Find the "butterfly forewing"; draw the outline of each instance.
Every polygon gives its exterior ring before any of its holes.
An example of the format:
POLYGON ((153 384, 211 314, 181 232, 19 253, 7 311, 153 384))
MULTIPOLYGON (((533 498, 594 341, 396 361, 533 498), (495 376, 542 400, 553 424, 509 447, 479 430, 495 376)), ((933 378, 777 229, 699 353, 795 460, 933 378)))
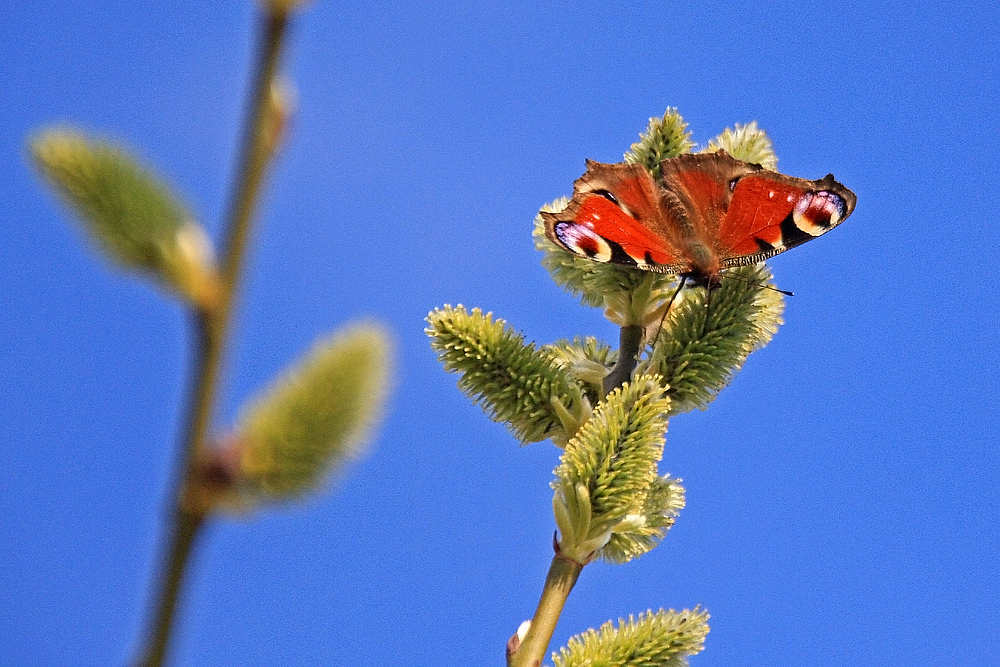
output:
POLYGON ((679 253, 673 243, 671 227, 663 222, 665 217, 660 200, 661 192, 643 166, 628 164, 606 164, 588 161, 586 173, 574 183, 574 196, 567 208, 557 213, 542 212, 547 238, 573 253, 599 261, 660 271, 677 272, 685 270, 685 265, 678 266, 679 253))
POLYGON ((719 252, 724 266, 731 266, 755 263, 819 236, 842 222, 853 210, 856 198, 852 192, 834 180, 832 175, 814 182, 762 170, 742 177, 735 185, 732 200, 719 229, 719 252))

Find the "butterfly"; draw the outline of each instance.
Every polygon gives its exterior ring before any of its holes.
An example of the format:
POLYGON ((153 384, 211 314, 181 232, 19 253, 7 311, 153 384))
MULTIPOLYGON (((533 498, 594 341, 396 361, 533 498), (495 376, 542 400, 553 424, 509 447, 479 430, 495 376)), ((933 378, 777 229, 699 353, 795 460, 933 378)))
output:
POLYGON ((587 171, 574 182, 574 195, 562 212, 541 212, 547 238, 567 251, 592 260, 658 272, 679 274, 694 284, 718 285, 721 271, 727 268, 757 263, 821 235, 844 221, 855 208, 856 195, 829 175, 814 181, 788 176, 736 159, 722 150, 711 153, 683 154, 660 162, 660 182, 641 164, 608 164, 587 160, 587 171))

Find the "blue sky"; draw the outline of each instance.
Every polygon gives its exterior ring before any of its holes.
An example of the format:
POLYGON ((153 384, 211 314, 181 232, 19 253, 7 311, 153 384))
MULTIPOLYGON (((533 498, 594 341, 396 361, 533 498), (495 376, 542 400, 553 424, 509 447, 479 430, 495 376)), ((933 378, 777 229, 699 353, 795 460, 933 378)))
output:
MULTIPOLYGON (((291 136, 263 201, 216 428, 223 432, 245 399, 321 335, 361 316, 380 320, 396 335, 398 366, 390 411, 369 455, 306 504, 210 525, 188 582, 173 658, 180 665, 501 664, 504 641, 534 609, 551 553, 551 473, 559 454, 548 442, 523 448, 460 394, 427 345, 422 317, 434 306, 459 303, 491 310, 539 343, 590 333, 614 340, 613 327, 552 284, 530 242, 531 221, 540 205, 569 193, 587 158, 617 162, 651 117, 678 106, 700 145, 731 124, 757 120, 774 140, 781 172, 812 179, 830 172, 859 195, 854 216, 831 234, 769 261, 780 287, 793 290, 781 331, 707 410, 673 419, 661 471, 684 478, 689 504, 660 548, 630 564, 588 566, 569 600, 551 648, 590 626, 651 608, 706 606, 713 616, 706 650, 692 664, 993 665, 1000 654, 1000 427, 996 196, 1000 81, 1000 11, 995 3, 596 3, 317 2, 295 24, 285 64, 300 98, 291 136)), ((250 0, 173 2, 34 2, 11 3, 0 26, 2 87, 0 285, 0 663, 10 665, 121 665, 131 653, 146 608, 178 428, 189 345, 185 315, 156 291, 107 268, 24 164, 24 136, 40 127, 64 121, 129 143, 173 183, 214 235, 228 189, 255 28, 250 0)))

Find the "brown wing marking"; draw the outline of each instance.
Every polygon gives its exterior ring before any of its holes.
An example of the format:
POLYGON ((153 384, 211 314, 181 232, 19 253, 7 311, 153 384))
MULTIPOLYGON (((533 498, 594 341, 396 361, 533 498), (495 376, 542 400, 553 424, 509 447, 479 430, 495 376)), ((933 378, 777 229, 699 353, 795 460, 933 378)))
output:
POLYGON ((676 196, 689 213, 684 219, 691 222, 683 231, 685 237, 697 240, 715 251, 721 223, 728 211, 733 194, 731 185, 746 175, 761 170, 760 166, 740 161, 721 150, 713 153, 685 154, 661 162, 661 171, 665 188, 676 196))

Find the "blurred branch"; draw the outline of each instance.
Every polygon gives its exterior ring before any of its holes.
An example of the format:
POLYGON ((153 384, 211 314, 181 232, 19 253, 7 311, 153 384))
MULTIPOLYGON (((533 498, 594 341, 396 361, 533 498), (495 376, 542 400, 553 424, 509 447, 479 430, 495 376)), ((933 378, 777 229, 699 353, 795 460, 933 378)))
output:
POLYGON ((236 182, 227 216, 226 239, 222 261, 222 283, 218 300, 209 308, 196 308, 196 365, 192 378, 187 419, 176 476, 173 509, 165 568, 157 591, 147 637, 142 646, 142 655, 136 664, 153 667, 163 664, 173 627, 178 596, 189 558, 207 514, 205 507, 188 502, 188 490, 199 454, 204 450, 217 390, 218 378, 254 210, 267 165, 274 152, 275 143, 267 130, 273 126, 270 106, 271 92, 288 21, 285 11, 277 10, 265 15, 265 32, 261 43, 249 114, 242 143, 236 182))

